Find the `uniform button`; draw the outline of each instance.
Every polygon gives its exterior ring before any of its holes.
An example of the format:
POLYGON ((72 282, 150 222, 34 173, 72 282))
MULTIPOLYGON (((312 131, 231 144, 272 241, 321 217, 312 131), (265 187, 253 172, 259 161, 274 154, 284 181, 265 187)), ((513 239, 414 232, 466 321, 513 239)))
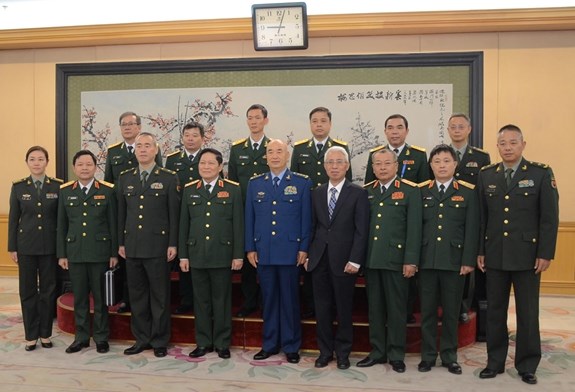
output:
POLYGON ((380 201, 379 206, 383 206, 384 204, 385 203, 381 202, 380 201))
POLYGON ((211 206, 211 202, 207 202, 207 205, 210 206, 211 206))
POLYGON ((320 186, 322 184, 318 182, 317 185, 318 186, 320 186))
POLYGON ((376 224, 375 229, 379 229, 380 227, 381 226, 377 225, 376 224))
POLYGON ((144 195, 140 195, 140 199, 144 199, 144 195))
MULTIPOLYGON (((317 164, 320 165, 323 163, 320 161, 318 161, 317 164)), ((319 171, 318 174, 319 175, 320 175, 319 171)))
POLYGON ((39 202, 38 201, 37 206, 41 206, 42 204, 43 203, 39 202))
POLYGON ((205 238, 206 240, 210 240, 210 236, 206 236, 205 238))
POLYGON ((374 237, 373 240, 376 241, 378 240, 378 237, 374 237))
POLYGON ((456 204, 455 207, 458 208, 459 208, 459 204, 456 204))
POLYGON ((204 226, 207 228, 211 227, 210 226, 210 224, 209 223, 204 226))
POLYGON ((402 248, 402 245, 400 244, 399 243, 397 247, 400 249, 402 248))
POLYGON ((526 193, 524 193, 525 196, 529 196, 528 195, 527 191, 526 193))
POLYGON ((138 229, 142 229, 142 225, 138 225, 138 229))
POLYGON ((321 176, 321 172, 317 172, 317 175, 320 176, 321 176))
POLYGON ((437 237, 437 241, 441 241, 443 239, 441 237, 437 237))
POLYGON ((507 208, 504 208, 505 213, 506 212, 509 212, 509 208, 505 207, 507 208))
POLYGON ((271 234, 273 235, 271 236, 273 236, 277 235, 276 234, 275 230, 274 232, 273 230, 271 234))
POLYGON ((442 225, 438 225, 438 229, 441 230, 442 229, 442 225))
POLYGON ((275 200, 271 203, 274 205, 278 204, 277 203, 275 200))
POLYGON ((442 219, 443 217, 442 213, 441 215, 440 213, 438 216, 439 219, 442 219))
POLYGON ((143 215, 139 215, 139 217, 138 215, 139 219, 143 219, 143 215))
POLYGON ((38 226, 38 230, 42 230, 42 226, 38 226))
POLYGON ((396 202, 395 201, 395 205, 398 205, 400 203, 396 202))
POLYGON ((70 203, 70 206, 73 206, 73 203, 70 203))
POLYGON ((83 222, 82 225, 85 226, 88 224, 85 222, 83 222))
POLYGON ((504 224, 508 224, 508 220, 506 218, 504 221, 504 224))
POLYGON ((210 216, 211 215, 209 211, 208 213, 207 211, 206 216, 210 216))
POLYGON ((277 214, 276 211, 272 211, 272 215, 276 215, 277 214))
POLYGON ((161 234, 164 235, 166 234, 164 230, 162 230, 161 234))
POLYGON ((381 214, 377 214, 377 217, 380 218, 381 218, 381 214))
POLYGON ((508 232, 504 232, 503 234, 506 238, 508 236, 508 232))
POLYGON ((441 203, 440 202, 439 207, 444 207, 444 205, 445 204, 441 203))
POLYGON ((460 175, 460 173, 456 173, 456 177, 459 177, 460 175))
POLYGON ((272 221, 272 225, 276 225, 276 221, 272 221))
POLYGON ((87 203, 85 202, 82 204, 85 206, 87 206, 87 203))
POLYGON ((82 235, 84 237, 88 236, 87 235, 87 233, 83 232, 82 235))
POLYGON ((537 241, 536 238, 533 238, 532 241, 534 243, 538 242, 537 241))
POLYGON ((85 212, 83 212, 83 216, 87 216, 87 213, 85 212))
POLYGON ((505 200, 508 200, 509 199, 509 195, 506 195, 505 198, 505 200))
POLYGON ((140 209, 144 209, 144 206, 142 205, 139 206, 140 209))
POLYGON ((38 214, 37 217, 40 218, 43 216, 40 214, 38 214))

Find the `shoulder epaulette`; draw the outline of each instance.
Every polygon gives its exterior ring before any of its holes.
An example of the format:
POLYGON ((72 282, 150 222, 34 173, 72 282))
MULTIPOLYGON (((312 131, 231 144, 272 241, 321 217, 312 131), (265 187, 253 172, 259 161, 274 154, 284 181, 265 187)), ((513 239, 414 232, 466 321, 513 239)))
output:
POLYGON ((364 188, 367 188, 371 186, 377 181, 379 180, 376 180, 378 179, 374 180, 368 183, 363 185, 364 188))
POLYGON ((376 147, 370 150, 370 153, 372 153, 376 151, 380 150, 384 148, 386 148, 386 146, 385 145, 381 145, 381 146, 376 147))
POLYGON ((297 172, 291 172, 293 175, 297 176, 307 179, 310 177, 308 175, 297 172))
POLYGON ((422 182, 416 185, 420 188, 422 188, 427 186, 433 181, 431 180, 427 180, 423 182, 422 182))
POLYGON ((426 149, 422 147, 414 145, 409 145, 409 147, 422 152, 426 152, 426 149))
POLYGON ((262 174, 258 174, 251 177, 250 180, 258 178, 263 176, 267 174, 268 173, 260 173, 262 174))
POLYGON ((167 155, 166 157, 170 157, 178 154, 181 153, 181 150, 177 150, 167 155))
POLYGON ((176 174, 176 172, 166 168, 162 167, 158 168, 162 171, 172 174, 176 174))
POLYGON ((531 165, 546 169, 549 167, 547 164, 531 161, 528 162, 531 164, 531 165))
POLYGON ((25 181, 29 178, 27 177, 26 177, 16 180, 13 181, 13 184, 17 184, 25 181))
POLYGON ((457 184, 458 183, 470 189, 475 189, 475 185, 470 183, 466 181, 461 180, 457 180, 457 184))
POLYGON ((138 170, 134 168, 130 168, 125 170, 124 170, 119 174, 122 175, 131 171, 133 172, 134 170, 138 170))
POLYGON ((232 143, 232 147, 233 146, 243 143, 248 139, 246 138, 242 139, 236 141, 232 143))
POLYGON ((302 140, 301 140, 297 142, 294 143, 294 147, 295 146, 306 143, 310 140, 308 139, 304 139, 302 140))
POLYGON ((342 145, 347 146, 348 143, 347 142, 336 139, 331 139, 335 142, 342 145))
POLYGON ((418 187, 418 184, 416 183, 402 178, 401 181, 402 182, 413 187, 418 187))
POLYGON ((110 188, 114 188, 114 184, 108 182, 103 180, 98 180, 98 182, 110 188))
POLYGON ((49 176, 50 180, 57 182, 61 184, 64 182, 62 179, 54 177, 50 177, 49 176))
POLYGON ((71 181, 70 181, 61 185, 60 184, 60 189, 66 188, 67 187, 75 183, 75 181, 73 180, 71 181))
POLYGON ((225 182, 238 186, 240 186, 239 182, 233 181, 228 179, 224 179, 225 182))
POLYGON ((469 147, 472 149, 472 150, 480 152, 484 154, 488 155, 490 154, 486 151, 480 148, 472 146, 469 147))
POLYGON ((495 167, 499 165, 499 163, 492 163, 492 164, 485 166, 481 168, 481 171, 495 167))
POLYGON ((185 184, 185 187, 187 187, 195 184, 199 182, 200 180, 201 179, 197 179, 195 180, 194 180, 185 184))
POLYGON ((118 142, 108 146, 108 149, 116 147, 122 144, 123 142, 124 141, 119 141, 121 142, 118 142))

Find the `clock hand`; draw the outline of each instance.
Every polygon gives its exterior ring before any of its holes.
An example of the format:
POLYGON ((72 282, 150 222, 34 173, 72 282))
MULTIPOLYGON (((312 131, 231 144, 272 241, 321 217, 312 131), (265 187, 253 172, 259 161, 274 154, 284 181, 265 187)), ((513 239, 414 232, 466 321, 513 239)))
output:
POLYGON ((280 22, 278 29, 278 33, 277 34, 279 35, 281 31, 283 21, 285 14, 285 10, 283 10, 280 22))

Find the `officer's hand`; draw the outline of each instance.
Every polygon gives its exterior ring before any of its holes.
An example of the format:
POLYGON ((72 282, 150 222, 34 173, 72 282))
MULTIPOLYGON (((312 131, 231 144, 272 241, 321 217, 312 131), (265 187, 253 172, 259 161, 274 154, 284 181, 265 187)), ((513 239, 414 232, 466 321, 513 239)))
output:
POLYGON ((177 248, 175 247, 168 247, 167 254, 167 261, 170 262, 176 257, 177 253, 177 248))
POLYGON ((9 252, 10 256, 10 258, 11 258, 13 262, 17 264, 18 262, 18 257, 17 252, 9 252))
POLYGON ((302 265, 306 262, 307 258, 307 252, 305 252, 299 251, 298 253, 297 260, 297 264, 298 266, 302 265))
POLYGON ((126 246, 119 246, 118 252, 119 256, 120 256, 125 259, 126 258, 125 247, 126 246))
POLYGON ((303 265, 304 269, 306 270, 304 271, 308 271, 308 266, 309 260, 307 257, 306 260, 304 264, 303 265))
POLYGON ((234 270, 241 270, 241 269, 243 265, 243 259, 234 259, 232 260, 231 269, 234 270))
POLYGON ((189 272, 189 259, 180 259, 179 265, 182 272, 189 272))
POLYGON ((348 262, 345 267, 344 270, 345 273, 352 274, 356 274, 359 270, 359 268, 357 268, 348 262))
POLYGON ((61 268, 65 270, 68 270, 68 259, 66 258, 59 258, 58 263, 61 268))
POLYGON ((110 268, 114 268, 118 263, 118 258, 116 257, 110 257, 109 266, 110 268))
POLYGON ((408 264, 404 264, 403 267, 403 276, 406 278, 410 278, 414 276, 417 271, 417 267, 414 265, 408 264))
POLYGON ((479 255, 478 257, 477 255, 477 265, 479 269, 483 272, 485 272, 485 266, 484 257, 483 255, 479 255))
POLYGON ((470 273, 474 270, 474 267, 468 266, 461 266, 460 271, 460 275, 466 275, 470 273))
POLYGON ((551 261, 552 260, 549 260, 541 258, 537 258, 535 263, 534 270, 535 268, 535 273, 538 274, 545 271, 550 267, 551 261))
POLYGON ((257 252, 255 251, 249 251, 251 252, 247 252, 247 258, 251 265, 255 268, 257 268, 258 260, 257 252))

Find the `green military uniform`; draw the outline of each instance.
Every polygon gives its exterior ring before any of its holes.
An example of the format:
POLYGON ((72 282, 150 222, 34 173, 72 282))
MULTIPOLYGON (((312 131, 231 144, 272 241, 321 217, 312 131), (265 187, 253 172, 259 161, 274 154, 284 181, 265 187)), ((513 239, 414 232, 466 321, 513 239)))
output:
POLYGON ((559 222, 558 201, 559 197, 552 169, 546 165, 521 159, 508 187, 505 178, 505 167, 500 163, 484 167, 480 173, 478 184, 481 218, 479 255, 483 255, 487 276, 487 343, 488 361, 487 368, 495 370, 504 370, 508 348, 507 313, 511 284, 513 284, 517 317, 517 336, 514 362, 517 370, 521 373, 535 373, 541 357, 541 350, 539 324, 539 290, 541 274, 534 274, 534 267, 537 258, 549 260, 554 259, 559 222))
POLYGON ((405 355, 406 335, 406 309, 409 279, 403 277, 403 265, 418 265, 421 245, 422 213, 420 191, 416 184, 406 180, 401 180, 396 177, 391 186, 382 195, 380 184, 377 180, 365 185, 370 203, 370 236, 365 274, 369 308, 370 340, 372 347, 369 357, 377 361, 387 359, 394 361, 403 361, 405 355))
POLYGON ((232 302, 231 265, 232 259, 244 259, 244 206, 241 196, 241 189, 237 183, 219 179, 209 192, 200 179, 187 184, 183 192, 179 236, 179 258, 189 259, 192 279, 194 287, 195 331, 197 347, 214 347, 218 349, 229 348, 231 342, 232 314, 231 306, 232 302))
POLYGON ((435 181, 429 180, 420 184, 423 212, 423 224, 421 254, 419 269, 419 278, 422 321, 421 325, 422 337, 421 360, 435 363, 437 356, 437 340, 438 308, 440 304, 443 310, 440 349, 440 358, 444 364, 457 363, 457 338, 458 318, 465 277, 460 274, 461 266, 475 267, 477 258, 479 227, 479 207, 474 185, 461 181, 453 180, 442 196, 435 181))
POLYGON ((476 186, 481 168, 490 164, 490 155, 484 150, 474 147, 468 145, 456 168, 455 175, 455 179, 465 181, 476 186))
POLYGON ((113 185, 103 181, 95 180, 86 195, 78 181, 71 181, 61 186, 58 214, 57 245, 57 258, 67 258, 74 296, 74 310, 76 330, 75 341, 87 343, 90 337, 90 306, 89 295, 91 291, 94 303, 93 337, 96 342, 107 342, 109 337, 108 310, 105 303, 104 282, 104 275, 109 266, 110 258, 118 256, 116 195, 113 190, 113 185))
MULTIPOLYGON (((292 154, 290 170, 296 172, 307 175, 311 179, 314 189, 329 180, 324 167, 324 159, 325 153, 331 146, 339 146, 344 148, 349 154, 349 150, 345 142, 330 138, 324 139, 322 149, 319 153, 312 137, 295 143, 292 154)), ((346 178, 351 181, 352 179, 352 172, 351 165, 346 174, 346 178)))
MULTIPOLYGON (((415 183, 420 183, 429 179, 430 179, 429 166, 426 151, 424 148, 412 145, 406 144, 397 158, 398 164, 398 177, 411 181, 415 183)), ((370 150, 366 170, 364 182, 366 184, 372 182, 375 178, 372 166, 372 154, 376 151, 385 148, 393 150, 393 147, 389 145, 382 145, 370 150)))
MULTIPOLYGON (((117 183, 119 177, 122 172, 128 169, 137 167, 138 163, 133 151, 129 152, 125 142, 123 141, 109 146, 107 152, 105 167, 104 180, 113 184, 117 183)), ((155 158, 156 163, 158 166, 162 166, 162 154, 158 146, 158 152, 155 158)))
POLYGON ((166 259, 168 247, 177 247, 180 209, 179 183, 177 175, 170 170, 156 166, 151 170, 146 183, 142 185, 139 168, 130 169, 122 173, 116 188, 118 195, 118 219, 119 245, 125 247, 132 315, 131 322, 132 331, 137 345, 144 346, 150 344, 155 348, 166 348, 170 338, 170 265, 166 259))
POLYGON ((8 252, 18 252, 19 289, 25 334, 28 341, 34 341, 41 337, 51 337, 54 314, 54 307, 56 296, 57 265, 56 256, 56 233, 59 190, 62 180, 56 178, 45 176, 40 191, 36 188, 33 178, 29 176, 13 182, 10 198, 10 208, 8 222, 8 252))
MULTIPOLYGON (((266 151, 267 145, 270 139, 265 135, 260 142, 257 150, 254 150, 249 137, 234 142, 230 150, 230 156, 228 162, 228 179, 239 183, 242 191, 242 200, 246 201, 247 188, 250 178, 269 171, 266 156, 266 151)), ((241 286, 244 299, 242 306, 243 310, 250 311, 255 310, 258 305, 258 298, 259 288, 257 278, 256 269, 245 258, 241 273, 242 277, 241 286)))

